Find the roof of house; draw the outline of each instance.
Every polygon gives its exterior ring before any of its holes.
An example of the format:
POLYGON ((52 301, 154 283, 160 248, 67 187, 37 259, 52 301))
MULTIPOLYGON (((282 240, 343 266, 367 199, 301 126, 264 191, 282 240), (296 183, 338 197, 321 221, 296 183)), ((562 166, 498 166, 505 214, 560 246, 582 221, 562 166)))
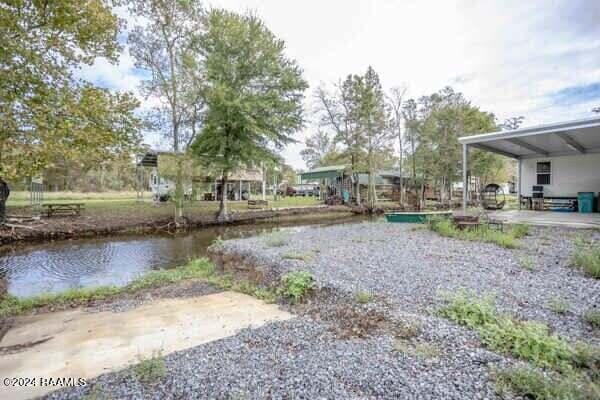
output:
POLYGON ((534 158, 595 153, 600 153, 600 117, 591 118, 527 127, 509 131, 495 132, 459 138, 459 141, 463 144, 504 155, 513 158, 534 158))
POLYGON ((329 166, 319 167, 299 174, 302 180, 312 180, 329 179, 333 179, 337 177, 342 172, 347 169, 347 165, 335 165, 329 166))

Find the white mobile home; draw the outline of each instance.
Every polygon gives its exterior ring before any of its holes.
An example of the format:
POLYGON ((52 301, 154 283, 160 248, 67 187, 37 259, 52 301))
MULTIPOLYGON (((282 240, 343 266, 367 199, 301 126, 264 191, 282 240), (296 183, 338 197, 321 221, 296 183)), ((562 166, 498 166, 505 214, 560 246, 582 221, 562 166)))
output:
MULTIPOLYGON (((518 160, 517 192, 520 206, 537 210, 581 211, 581 204, 577 205, 577 201, 584 194, 597 197, 600 191, 600 117, 590 119, 578 120, 537 126, 510 131, 497 132, 460 138, 463 148, 463 177, 466 183, 468 176, 468 151, 471 147, 500 154, 518 160)), ((467 206, 467 193, 465 190, 462 205, 467 206)))

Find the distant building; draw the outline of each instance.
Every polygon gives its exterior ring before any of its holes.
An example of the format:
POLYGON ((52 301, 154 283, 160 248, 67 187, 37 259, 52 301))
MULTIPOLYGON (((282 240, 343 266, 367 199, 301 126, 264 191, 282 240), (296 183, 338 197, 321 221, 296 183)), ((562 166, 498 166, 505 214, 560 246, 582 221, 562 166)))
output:
MULTIPOLYGON (((150 189, 154 201, 165 201, 172 196, 175 189, 176 164, 174 154, 170 152, 148 151, 137 156, 138 186, 150 189)), ((206 200, 211 201, 220 199, 221 187, 221 176, 205 169, 194 165, 190 160, 185 160, 184 165, 184 194, 188 199, 197 200, 206 200)), ((246 168, 229 174, 226 191, 229 200, 247 200, 251 196, 262 192, 263 175, 262 168, 246 168)))
MULTIPOLYGON (((364 172, 350 173, 350 167, 346 165, 334 165, 332 166, 319 167, 299 174, 299 178, 302 183, 315 183, 319 185, 321 198, 326 201, 333 198, 338 198, 344 203, 360 200, 363 201, 367 199, 368 179, 368 173, 364 172)), ((376 195, 379 201, 398 201, 400 197, 400 175, 397 171, 389 170, 382 170, 377 172, 375 177, 376 195)), ((408 177, 403 177, 407 181, 408 177)))

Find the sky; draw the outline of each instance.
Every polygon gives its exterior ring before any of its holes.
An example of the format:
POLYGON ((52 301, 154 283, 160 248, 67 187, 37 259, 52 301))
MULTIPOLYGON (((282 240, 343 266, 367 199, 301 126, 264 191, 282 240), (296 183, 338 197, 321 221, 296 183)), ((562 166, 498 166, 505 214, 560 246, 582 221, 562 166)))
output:
MULTIPOLYGON (((261 17, 272 32, 286 42, 286 54, 299 63, 310 86, 306 93, 305 105, 307 124, 295 137, 300 142, 288 146, 282 154, 287 163, 298 169, 306 167, 300 156, 304 140, 316 130, 313 101, 314 89, 320 85, 330 85, 349 74, 364 73, 370 64, 379 74, 385 89, 406 85, 408 96, 416 98, 430 94, 448 85, 461 92, 484 111, 493 112, 500 121, 513 116, 525 116, 524 126, 558 121, 592 117, 591 109, 600 105, 600 1, 595 0, 334 0, 213 0, 204 4, 208 7, 221 7, 242 13, 251 11, 261 17)), ((139 87, 143 74, 137 71, 126 47, 118 64, 113 65, 102 59, 78 72, 82 77, 102 86, 117 90, 129 90, 139 95, 139 87)), ((166 143, 155 134, 146 133, 146 142, 155 147, 165 147, 166 143)), ((152 101, 140 97, 142 109, 152 106, 152 101)), ((119 15, 127 19, 130 26, 134 23, 126 12, 119 10, 119 15)))

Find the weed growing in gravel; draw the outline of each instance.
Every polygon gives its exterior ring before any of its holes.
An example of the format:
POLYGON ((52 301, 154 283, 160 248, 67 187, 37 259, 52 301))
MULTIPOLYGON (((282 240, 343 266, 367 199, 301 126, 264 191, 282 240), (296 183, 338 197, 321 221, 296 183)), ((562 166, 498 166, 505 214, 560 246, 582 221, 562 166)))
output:
POLYGON ((498 372, 495 373, 497 392, 503 397, 510 394, 514 394, 526 399, 541 400, 586 400, 598 397, 598 387, 586 377, 580 374, 572 374, 567 376, 544 374, 531 368, 521 367, 498 372))
POLYGON ((112 398, 107 394, 105 393, 102 386, 98 384, 94 384, 88 393, 82 396, 80 400, 106 400, 112 398))
POLYGON ((284 255, 283 256, 284 259, 293 260, 295 260, 307 262, 311 260, 313 256, 311 254, 307 253, 300 253, 292 252, 284 255))
POLYGON ((373 294, 369 292, 365 291, 360 291, 356 293, 355 292, 354 298, 357 303, 362 304, 366 304, 371 302, 374 298, 373 294))
POLYGON ((559 298, 555 298, 550 301, 549 306, 552 311, 558 314, 565 314, 569 311, 570 307, 569 303, 563 299, 559 298))
POLYGON ((589 310, 584 313, 584 320, 590 324, 593 328, 600 329, 600 310, 592 309, 589 310))
POLYGON ((166 375, 166 368, 164 360, 160 352, 158 352, 153 354, 150 358, 144 359, 140 358, 140 362, 133 367, 133 373, 136 378, 141 382, 146 383, 154 383, 166 375))
POLYGON ((529 226, 526 224, 513 224, 510 229, 509 232, 513 237, 518 239, 521 238, 525 237, 529 232, 529 226))
POLYGON ((583 271, 585 275, 596 279, 600 279, 600 245, 594 242, 587 241, 578 236, 575 240, 575 249, 572 258, 573 265, 583 271))
POLYGON ((282 296, 290 299, 292 303, 296 303, 300 301, 313 290, 315 284, 315 280, 313 276, 310 272, 302 271, 295 271, 284 275, 281 279, 280 286, 277 293, 282 296))
POLYGON ((394 344, 394 350, 410 356, 418 357, 427 359, 430 358, 436 358, 440 356, 441 352, 439 346, 434 343, 411 343, 409 340, 395 339, 394 344))
POLYGON ((277 295, 275 290, 270 288, 259 287, 253 283, 246 280, 233 282, 230 288, 235 291, 249 295, 264 301, 268 303, 273 303, 277 300, 277 295))
POLYGON ((394 335, 396 339, 401 339, 405 340, 414 338, 419 336, 422 332, 422 327, 419 323, 415 322, 404 322, 406 323, 399 324, 394 327, 394 335))
POLYGON ((494 243, 502 247, 511 249, 520 247, 520 243, 518 239, 523 236, 526 231, 526 226, 511 229, 506 233, 496 230, 490 228, 486 225, 482 225, 474 229, 468 229, 460 230, 454 225, 453 221, 448 218, 440 217, 434 217, 429 220, 428 225, 431 230, 442 236, 465 240, 487 242, 494 243))
POLYGON ((508 316, 498 314, 490 298, 482 299, 471 297, 464 291, 450 298, 448 304, 439 310, 439 314, 460 324, 465 325, 477 330, 481 335, 483 343, 493 350, 508 353, 514 356, 531 362, 537 366, 550 368, 560 371, 571 371, 589 364, 597 355, 586 346, 575 346, 558 336, 550 334, 549 329, 546 325, 532 321, 518 321, 508 316))
POLYGON ((530 271, 535 271, 536 268, 533 259, 530 257, 525 256, 520 259, 520 264, 522 268, 527 270, 530 271))
POLYGON ((454 321, 461 325, 465 325, 471 328, 475 328, 496 323, 498 318, 493 302, 493 298, 489 296, 477 299, 470 295, 465 291, 461 291, 454 295, 445 295, 448 305, 439 310, 439 314, 444 317, 454 321))
POLYGON ((214 274, 214 267, 207 258, 190 261, 187 265, 171 269, 152 271, 136 279, 124 287, 104 286, 93 288, 72 289, 58 294, 43 294, 28 298, 19 298, 12 296, 7 296, 0 301, 0 317, 12 316, 28 312, 34 309, 49 306, 79 305, 110 298, 120 295, 158 287, 193 279, 205 279, 214 274))
POLYGON ((273 232, 266 236, 265 243, 268 247, 282 247, 286 245, 287 241, 287 236, 280 232, 273 232))

